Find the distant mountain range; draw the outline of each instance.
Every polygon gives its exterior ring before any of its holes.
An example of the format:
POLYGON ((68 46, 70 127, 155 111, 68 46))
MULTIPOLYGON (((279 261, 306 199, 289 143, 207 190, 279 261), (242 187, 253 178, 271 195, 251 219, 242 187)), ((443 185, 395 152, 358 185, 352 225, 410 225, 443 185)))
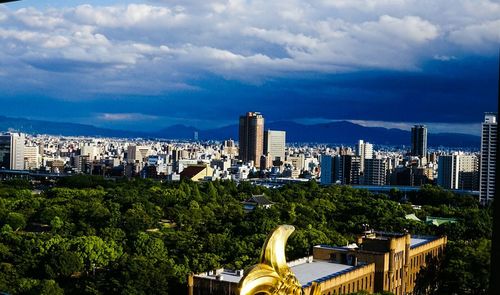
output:
MULTIPOLYGON (((0 131, 14 130, 31 134, 46 134, 70 136, 96 136, 109 137, 138 138, 193 139, 194 132, 198 132, 200 140, 220 140, 232 138, 238 139, 238 125, 231 125, 213 129, 201 130, 190 126, 180 125, 175 125, 153 132, 142 132, 101 128, 84 124, 53 122, 0 116, 0 131)), ((377 127, 366 127, 346 121, 341 121, 310 125, 306 125, 288 121, 268 122, 264 128, 274 130, 283 130, 287 132, 287 142, 304 142, 333 143, 350 145, 361 139, 375 144, 398 145, 410 145, 410 131, 377 127)), ((479 148, 480 144, 480 137, 468 134, 454 133, 428 133, 428 146, 467 147, 479 148)))

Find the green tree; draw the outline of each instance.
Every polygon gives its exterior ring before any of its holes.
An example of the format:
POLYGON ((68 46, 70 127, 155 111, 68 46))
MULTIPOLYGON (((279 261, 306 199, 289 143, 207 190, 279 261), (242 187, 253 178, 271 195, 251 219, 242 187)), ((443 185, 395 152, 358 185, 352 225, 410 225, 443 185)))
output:
POLYGON ((26 225, 26 220, 23 214, 15 212, 12 212, 8 214, 5 221, 14 231, 17 231, 24 228, 26 225))

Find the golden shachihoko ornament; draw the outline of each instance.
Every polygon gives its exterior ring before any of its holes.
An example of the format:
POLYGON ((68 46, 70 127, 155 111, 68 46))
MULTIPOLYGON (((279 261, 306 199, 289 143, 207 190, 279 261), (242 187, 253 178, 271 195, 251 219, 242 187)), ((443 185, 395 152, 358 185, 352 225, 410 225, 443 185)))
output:
POLYGON ((292 225, 280 225, 269 235, 262 249, 260 259, 258 264, 253 266, 247 270, 239 285, 240 295, 320 295, 321 291, 319 285, 314 281, 309 292, 304 291, 298 280, 286 262, 285 252, 285 248, 288 238, 295 229, 292 225))

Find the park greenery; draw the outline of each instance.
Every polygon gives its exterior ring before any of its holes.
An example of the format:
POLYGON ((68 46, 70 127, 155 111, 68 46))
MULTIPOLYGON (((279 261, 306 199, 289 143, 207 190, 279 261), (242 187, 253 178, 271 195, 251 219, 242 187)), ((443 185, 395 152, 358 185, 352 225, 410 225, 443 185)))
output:
POLYGON ((186 182, 162 183, 146 179, 129 179, 109 180, 88 176, 77 176, 62 179, 38 192, 29 181, 16 180, 0 182, 0 291, 12 294, 186 294, 186 279, 189 273, 197 273, 220 267, 239 269, 255 264, 266 236, 279 224, 292 224, 297 228, 288 241, 287 250, 288 260, 311 254, 311 246, 319 244, 342 245, 353 242, 366 223, 376 230, 399 232, 406 230, 414 234, 429 235, 447 235, 449 241, 445 257, 424 269, 419 277, 419 294, 487 294, 492 224, 492 209, 481 207, 473 197, 456 195, 433 186, 425 186, 419 192, 403 194, 395 189, 387 194, 375 194, 345 186, 320 187, 316 182, 286 185, 277 189, 269 189, 244 182, 219 181, 202 183, 186 182), (258 208, 246 214, 241 203, 253 194, 264 194, 275 204, 269 209, 258 208), (406 214, 414 214, 421 219, 430 216, 457 218, 458 222, 439 226, 405 219, 406 214), (411 204, 422 205, 417 211, 411 204))

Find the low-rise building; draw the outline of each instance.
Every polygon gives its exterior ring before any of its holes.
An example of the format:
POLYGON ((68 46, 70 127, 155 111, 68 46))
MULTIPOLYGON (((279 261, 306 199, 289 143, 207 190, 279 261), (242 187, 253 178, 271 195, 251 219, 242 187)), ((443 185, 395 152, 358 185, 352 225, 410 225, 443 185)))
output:
POLYGON ((253 195, 248 199, 242 202, 245 211, 252 211, 256 208, 258 207, 267 209, 271 207, 274 203, 269 200, 263 194, 261 195, 253 195))
MULTIPOLYGON (((320 245, 313 247, 313 255, 293 261, 287 263, 298 280, 307 295, 315 282, 321 289, 321 294, 347 294, 364 290, 370 293, 387 291, 397 295, 411 294, 414 288, 418 272, 433 259, 442 255, 447 241, 447 237, 432 237, 414 236, 402 233, 390 233, 369 231, 358 238, 357 244, 339 247, 320 245)), ((244 275, 244 270, 219 269, 198 274, 193 274, 188 277, 188 295, 197 295, 214 294, 221 295, 239 295, 238 286, 244 275)))

